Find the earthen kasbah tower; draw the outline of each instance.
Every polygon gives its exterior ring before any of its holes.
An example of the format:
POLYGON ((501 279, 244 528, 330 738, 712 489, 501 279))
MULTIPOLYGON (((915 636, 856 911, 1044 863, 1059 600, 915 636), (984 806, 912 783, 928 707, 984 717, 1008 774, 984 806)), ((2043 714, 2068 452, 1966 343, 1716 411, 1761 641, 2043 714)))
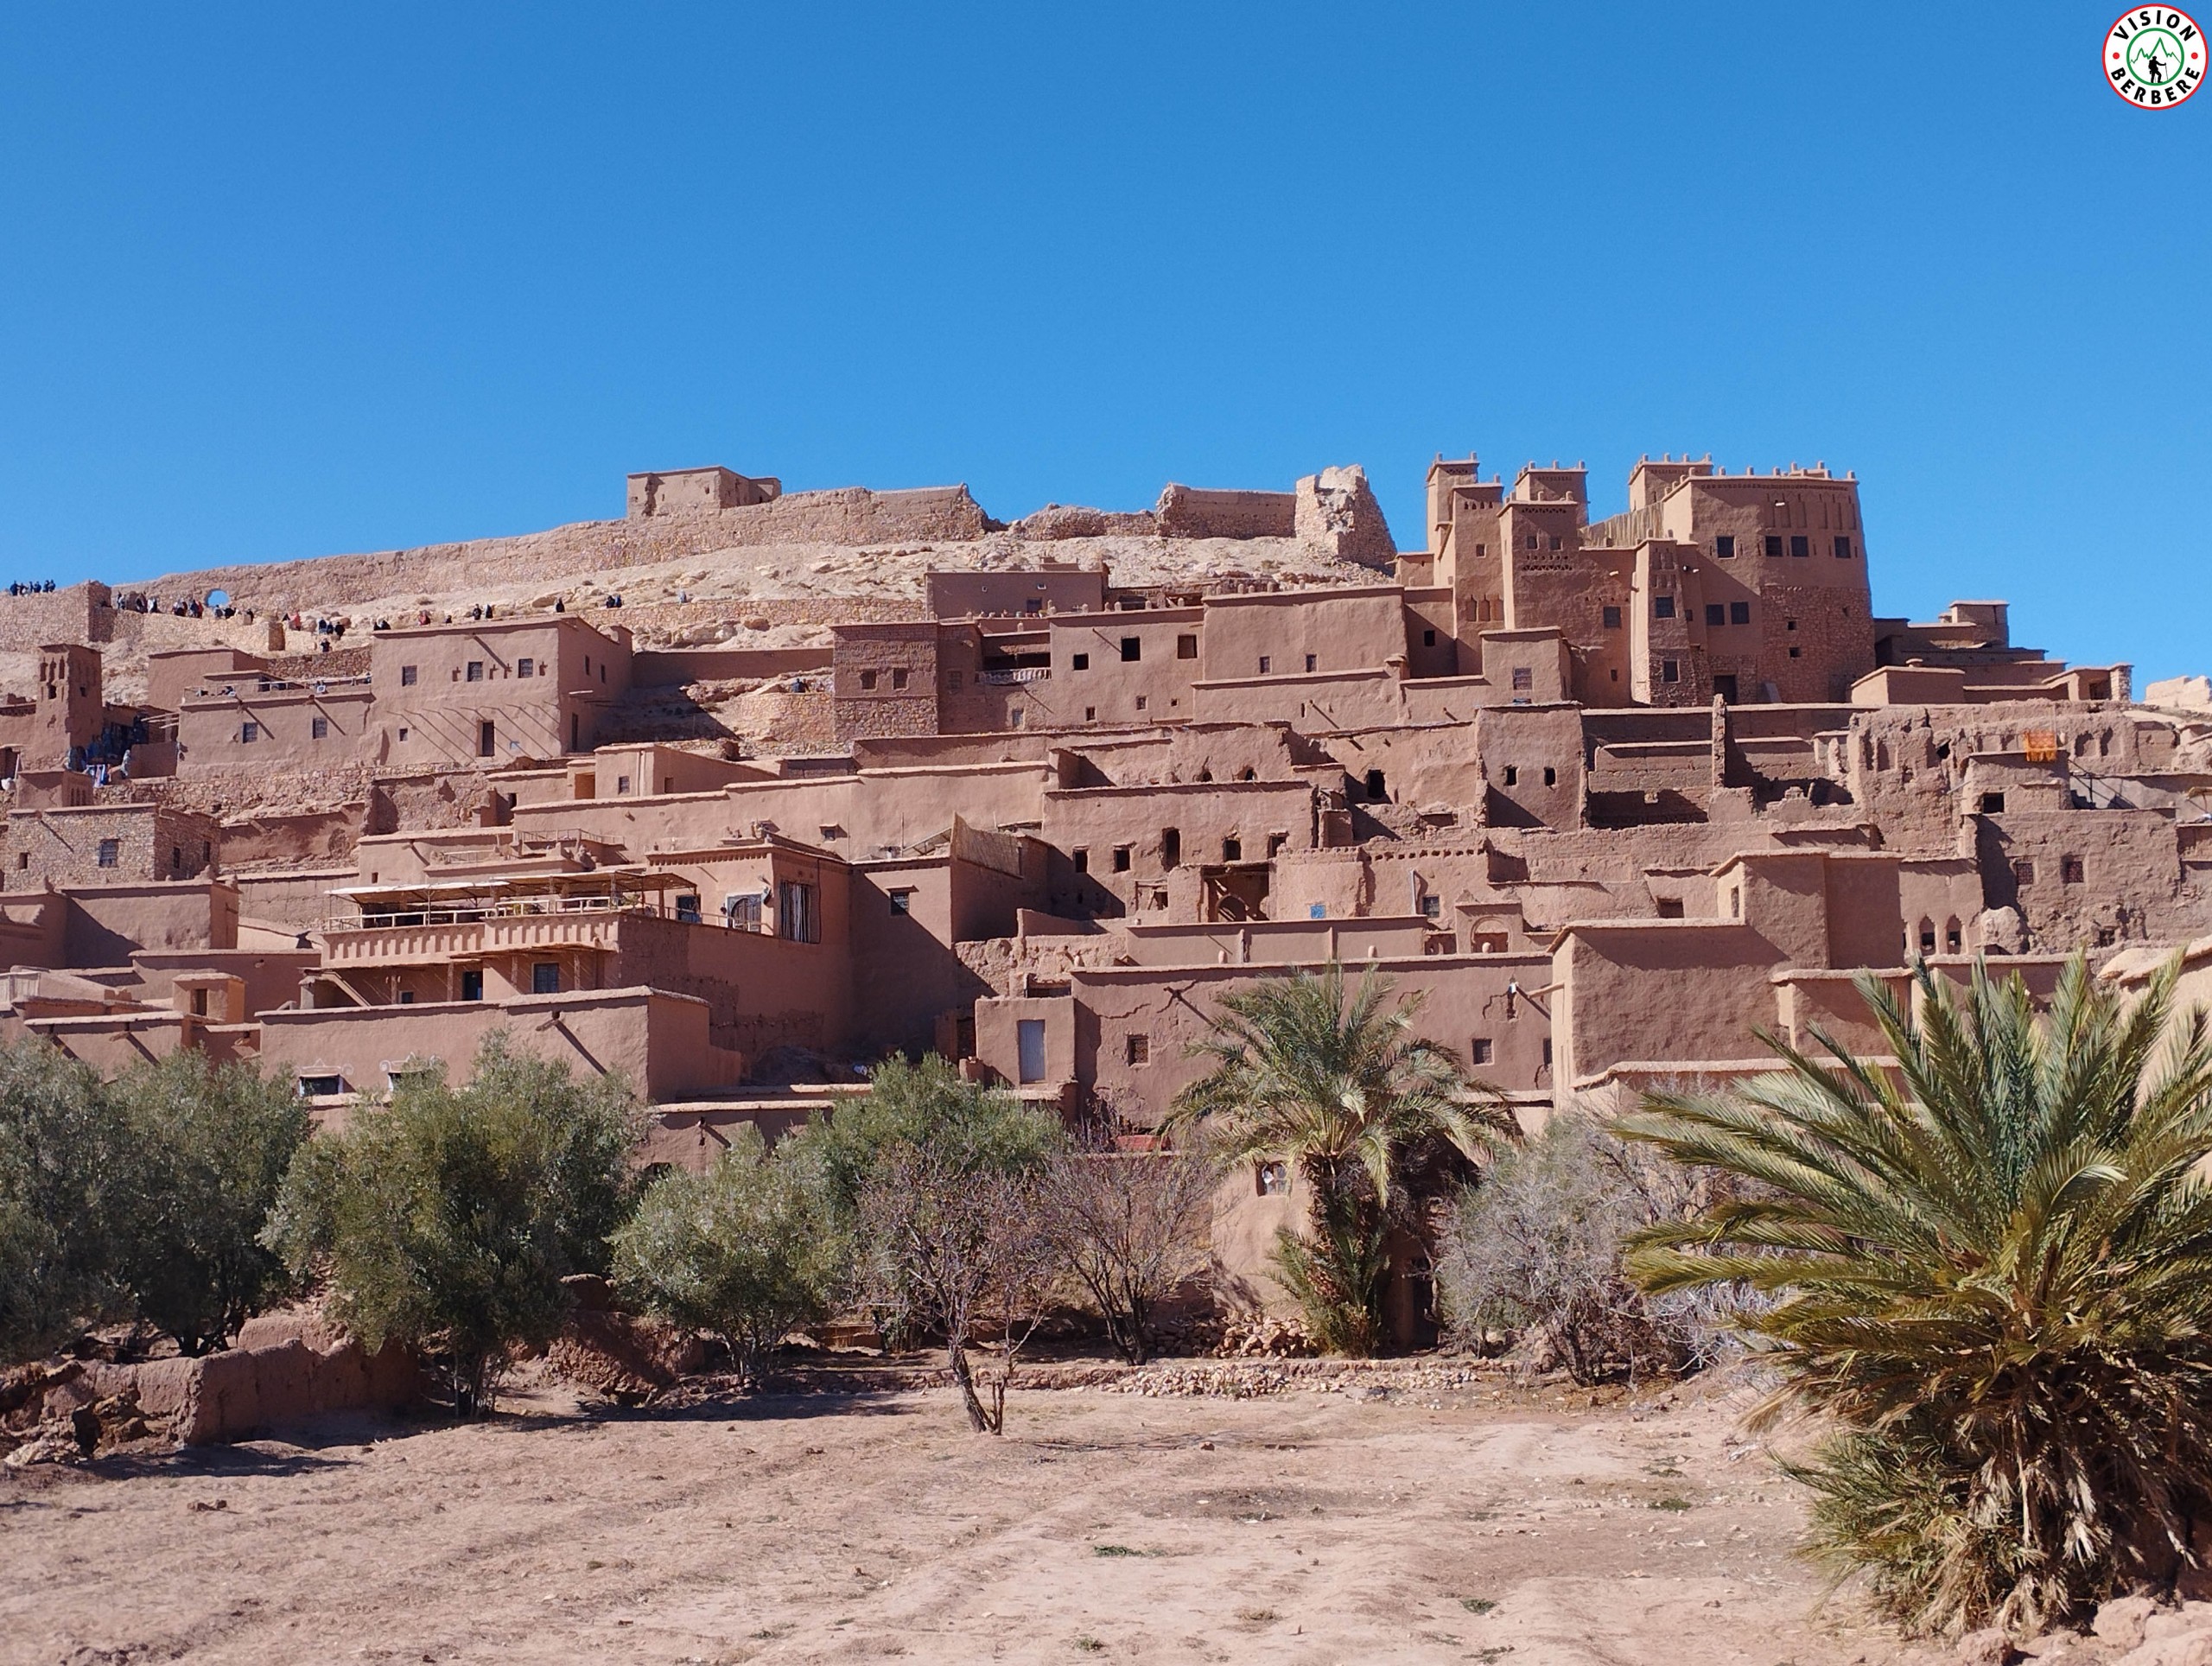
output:
MULTIPOLYGON (((1926 624, 1878 616, 1859 483, 1819 465, 1754 472, 1669 456, 1635 466, 1624 512, 1592 522, 1582 467, 1528 465, 1509 484, 1466 458, 1429 467, 1424 525, 1402 550, 1358 467, 1325 468, 1285 493, 1171 486, 1145 512, 1051 506, 1008 526, 963 488, 796 492, 721 467, 632 475, 625 518, 470 544, 337 556, 0 597, 8 1039, 33 1035, 104 1068, 185 1047, 259 1061, 334 1117, 423 1068, 463 1073, 489 1034, 586 1071, 621 1071, 653 1107, 651 1161, 704 1162, 741 1121, 776 1132, 848 1098, 871 1059, 935 1049, 974 1078, 1115 1127, 1138 1148, 1196 1066, 1185 1052, 1224 992, 1300 966, 1370 965, 1422 996, 1426 1032, 1527 1110, 1604 1106, 1658 1078, 1721 1078, 1764 1067, 1755 1030, 1875 1046, 1852 982, 1998 957, 2042 990, 2077 950, 2122 980, 2177 950, 2212 984, 2212 692, 2189 678, 2134 696, 2127 666, 2069 667, 2011 643, 2003 601, 1960 601, 1926 624)), ((1250 1261, 1301 1205, 1274 1169, 1230 1182, 1217 1247, 1250 1261)))

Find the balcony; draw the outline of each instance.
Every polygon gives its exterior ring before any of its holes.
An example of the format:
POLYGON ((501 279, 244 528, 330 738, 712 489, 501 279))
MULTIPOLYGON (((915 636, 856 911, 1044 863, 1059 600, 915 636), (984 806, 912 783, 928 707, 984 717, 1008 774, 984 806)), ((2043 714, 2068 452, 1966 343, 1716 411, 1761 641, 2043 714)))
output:
POLYGON ((400 916, 390 923, 333 927, 323 933, 323 964, 333 968, 437 964, 500 956, 557 950, 613 952, 618 944, 620 914, 602 909, 595 912, 483 914, 474 919, 438 918, 463 911, 429 911, 427 915, 400 916))

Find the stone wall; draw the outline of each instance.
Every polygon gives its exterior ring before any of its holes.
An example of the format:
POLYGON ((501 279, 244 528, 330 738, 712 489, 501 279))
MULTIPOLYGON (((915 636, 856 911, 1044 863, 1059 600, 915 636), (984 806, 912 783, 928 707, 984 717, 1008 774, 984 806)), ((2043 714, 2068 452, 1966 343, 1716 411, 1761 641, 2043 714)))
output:
MULTIPOLYGON (((221 587, 236 606, 267 612, 316 611, 410 591, 450 591, 457 574, 473 573, 498 582, 563 580, 741 547, 817 544, 859 545, 898 541, 963 541, 981 537, 986 530, 984 513, 964 486, 881 493, 858 487, 786 495, 765 503, 718 511, 695 510, 632 520, 578 523, 524 536, 253 565, 233 565, 163 576, 144 587, 151 593, 201 595, 221 587)), ((68 632, 45 639, 97 639, 68 632)))
POLYGON ((112 640, 115 617, 107 585, 88 581, 49 593, 22 595, 0 595, 0 652, 30 652, 49 643, 99 643, 112 640))
POLYGON ((1206 490, 1171 483, 1164 488, 1154 514, 1158 535, 1169 537, 1289 537, 1296 535, 1296 493, 1206 490))

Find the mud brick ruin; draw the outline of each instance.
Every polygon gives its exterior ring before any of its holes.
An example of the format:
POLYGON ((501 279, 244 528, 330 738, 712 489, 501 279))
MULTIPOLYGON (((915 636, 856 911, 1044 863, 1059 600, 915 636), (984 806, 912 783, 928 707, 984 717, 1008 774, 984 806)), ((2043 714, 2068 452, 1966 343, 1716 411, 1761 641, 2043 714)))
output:
MULTIPOLYGON (((588 1071, 621 1070, 653 1105, 655 1161, 703 1162, 741 1121, 779 1129, 849 1093, 887 1049, 933 1050, 1028 1098, 1109 1116, 1141 1144, 1197 1067, 1185 1051, 1224 992, 1287 968, 1372 964, 1426 998, 1421 1027, 1526 1108, 1599 1104, 1650 1081, 1761 1069, 1755 1030, 1872 1044, 1851 981, 1922 959, 1952 976, 1986 953, 2045 983, 2073 951, 2136 970, 2177 945, 2212 967, 2212 702, 2195 678, 2133 695, 2128 666, 2069 667, 2011 643, 2003 601, 1959 601, 1927 624, 1876 615, 1858 482, 1817 467, 1751 474, 1667 457, 1635 467, 1624 512, 1592 523, 1582 468, 1529 466, 1508 486, 1467 459, 1433 464, 1419 547, 1400 551, 1359 469, 1328 468, 1283 493, 1168 487, 1148 512, 1053 506, 1007 527, 964 489, 800 493, 719 467, 631 476, 626 518, 523 537, 180 575, 122 593, 95 584, 0 599, 5 1037, 35 1034, 103 1068, 188 1046, 282 1071, 331 1117, 435 1065, 462 1072, 489 1033, 588 1071)), ((1296 1207, 1277 1173, 1249 1184, 1252 1243, 1296 1207)))

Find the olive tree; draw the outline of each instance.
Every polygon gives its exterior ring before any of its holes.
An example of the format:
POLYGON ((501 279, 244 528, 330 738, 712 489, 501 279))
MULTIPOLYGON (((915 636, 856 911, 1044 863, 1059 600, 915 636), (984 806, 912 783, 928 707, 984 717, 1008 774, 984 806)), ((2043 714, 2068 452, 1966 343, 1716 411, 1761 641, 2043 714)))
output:
POLYGON ((632 1219, 613 1237, 615 1281, 626 1297, 671 1324, 709 1333, 723 1340, 745 1375, 757 1382, 764 1362, 785 1333, 825 1316, 838 1267, 819 1200, 794 1161, 771 1154, 756 1129, 745 1126, 705 1173, 670 1170, 650 1185, 632 1219))
POLYGON ((496 1036, 485 1044, 467 1086, 455 1090, 436 1074, 399 1086, 389 1103, 359 1111, 342 1135, 308 1141, 289 1171, 267 1239, 296 1273, 325 1276, 341 1316, 373 1347, 394 1337, 417 1346, 441 1362, 461 1416, 486 1406, 514 1345, 549 1343, 568 1312, 564 1276, 607 1269, 609 1237, 622 1223, 632 1199, 627 1158, 638 1135, 636 1104, 616 1078, 575 1078, 564 1066, 517 1056, 496 1036))
POLYGON ((124 1071, 110 1088, 135 1156, 124 1220, 111 1247, 140 1318, 174 1337, 186 1355, 201 1354, 226 1342, 253 1313, 267 1306, 288 1282, 283 1263, 259 1238, 296 1153, 310 1131, 311 1114, 296 1093, 245 1063, 213 1064, 194 1050, 124 1071))

